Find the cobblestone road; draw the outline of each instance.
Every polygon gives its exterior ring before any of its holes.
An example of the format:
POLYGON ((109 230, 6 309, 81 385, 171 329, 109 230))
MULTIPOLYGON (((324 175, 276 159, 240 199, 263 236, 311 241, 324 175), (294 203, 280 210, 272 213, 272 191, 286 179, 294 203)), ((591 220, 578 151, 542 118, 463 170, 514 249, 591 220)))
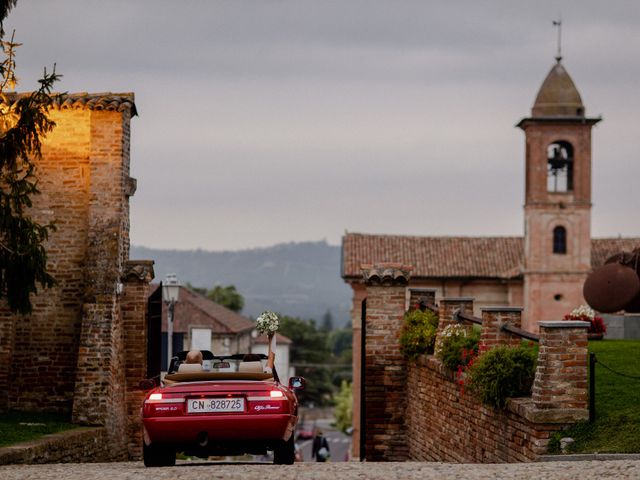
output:
POLYGON ((404 480, 447 479, 451 478, 468 480, 501 479, 537 479, 640 479, 640 461, 624 461, 557 462, 520 464, 479 465, 406 462, 408 463, 301 463, 290 466, 277 466, 266 464, 182 464, 175 467, 146 469, 141 462, 132 462, 96 464, 13 465, 0 467, 0 480, 81 480, 98 479, 121 480, 129 479, 178 480, 228 479, 249 480, 344 480, 359 479, 404 480))

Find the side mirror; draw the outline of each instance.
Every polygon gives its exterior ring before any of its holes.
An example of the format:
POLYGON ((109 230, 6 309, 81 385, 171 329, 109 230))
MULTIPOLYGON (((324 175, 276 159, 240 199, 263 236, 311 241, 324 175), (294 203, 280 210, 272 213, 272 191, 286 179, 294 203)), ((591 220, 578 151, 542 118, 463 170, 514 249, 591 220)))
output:
POLYGON ((303 390, 305 386, 306 382, 303 376, 294 376, 289 378, 289 383, 288 381, 289 388, 293 389, 294 390, 303 390))
POLYGON ((154 379, 146 379, 139 382, 139 388, 144 391, 148 391, 151 390, 156 387, 156 383, 154 379))

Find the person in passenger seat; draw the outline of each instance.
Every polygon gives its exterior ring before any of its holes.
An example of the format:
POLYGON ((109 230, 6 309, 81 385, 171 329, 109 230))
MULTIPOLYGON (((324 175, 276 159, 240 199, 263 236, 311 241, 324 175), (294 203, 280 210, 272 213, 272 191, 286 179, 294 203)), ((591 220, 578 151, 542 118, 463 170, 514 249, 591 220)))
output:
POLYGON ((187 354, 185 359, 185 363, 188 364, 198 364, 202 365, 203 363, 203 356, 201 351, 199 350, 190 350, 187 354))

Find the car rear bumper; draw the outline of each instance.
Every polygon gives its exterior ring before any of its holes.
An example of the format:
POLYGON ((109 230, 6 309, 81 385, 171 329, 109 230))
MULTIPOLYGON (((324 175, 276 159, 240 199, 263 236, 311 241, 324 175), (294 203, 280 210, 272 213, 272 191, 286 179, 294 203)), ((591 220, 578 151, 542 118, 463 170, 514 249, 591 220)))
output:
POLYGON ((228 415, 210 416, 202 415, 167 417, 152 417, 142 418, 145 431, 145 441, 149 443, 185 443, 198 442, 204 432, 210 440, 287 440, 294 431, 297 417, 289 414, 264 414, 260 415, 228 415))

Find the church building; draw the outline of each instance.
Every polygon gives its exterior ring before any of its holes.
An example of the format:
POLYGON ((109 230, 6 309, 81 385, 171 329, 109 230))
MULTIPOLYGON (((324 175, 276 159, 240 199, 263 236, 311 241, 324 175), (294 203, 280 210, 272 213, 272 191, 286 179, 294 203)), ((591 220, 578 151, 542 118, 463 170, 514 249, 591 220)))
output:
POLYGON ((591 239, 591 129, 602 119, 587 116, 580 94, 558 56, 537 94, 530 116, 523 119, 517 125, 525 134, 526 150, 524 224, 524 237, 431 237, 348 233, 342 238, 342 277, 353 289, 352 319, 354 330, 354 346, 358 342, 361 308, 365 293, 361 270, 363 264, 393 262, 413 266, 409 287, 434 289, 436 299, 446 297, 473 297, 477 315, 483 306, 523 306, 523 328, 536 332, 538 321, 560 319, 574 308, 585 303, 581 289, 589 271, 600 265, 611 255, 622 250, 629 251, 640 246, 640 238, 591 239))

